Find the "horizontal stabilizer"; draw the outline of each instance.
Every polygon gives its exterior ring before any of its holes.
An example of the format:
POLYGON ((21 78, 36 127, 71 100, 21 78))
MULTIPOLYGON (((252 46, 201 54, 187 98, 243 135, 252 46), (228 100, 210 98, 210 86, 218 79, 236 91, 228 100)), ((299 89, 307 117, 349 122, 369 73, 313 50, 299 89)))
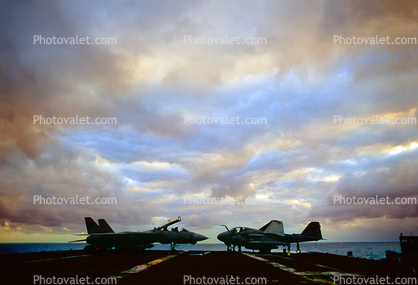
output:
POLYGON ((85 239, 80 240, 70 241, 69 242, 69 243, 82 242, 87 240, 85 239))

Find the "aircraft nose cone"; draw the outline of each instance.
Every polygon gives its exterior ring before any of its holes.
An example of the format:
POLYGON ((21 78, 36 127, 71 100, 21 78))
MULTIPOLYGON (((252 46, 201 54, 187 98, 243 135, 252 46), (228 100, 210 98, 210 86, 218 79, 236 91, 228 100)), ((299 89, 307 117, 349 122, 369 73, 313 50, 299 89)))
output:
POLYGON ((193 239, 196 241, 200 241, 208 239, 206 236, 199 234, 195 233, 193 236, 193 239))
POLYGON ((228 240, 230 236, 229 232, 222 232, 224 233, 220 233, 217 237, 217 239, 223 242, 228 242, 228 240))

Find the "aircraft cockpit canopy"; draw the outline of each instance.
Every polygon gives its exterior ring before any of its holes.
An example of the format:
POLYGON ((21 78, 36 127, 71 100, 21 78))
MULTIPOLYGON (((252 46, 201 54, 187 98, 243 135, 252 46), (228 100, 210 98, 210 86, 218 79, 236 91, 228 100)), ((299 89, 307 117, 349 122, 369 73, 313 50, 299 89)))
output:
POLYGON ((237 233, 242 232, 246 229, 243 227, 237 227, 233 228, 230 230, 232 233, 237 233))

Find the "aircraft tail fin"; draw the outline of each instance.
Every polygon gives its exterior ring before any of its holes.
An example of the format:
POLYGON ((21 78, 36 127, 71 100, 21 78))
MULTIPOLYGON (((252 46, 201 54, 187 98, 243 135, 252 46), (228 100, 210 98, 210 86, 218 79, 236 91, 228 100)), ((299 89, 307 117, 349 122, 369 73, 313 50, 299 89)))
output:
POLYGON ((114 233, 113 229, 110 227, 104 219, 99 219, 99 225, 90 217, 85 217, 85 221, 88 234, 105 233, 114 233))
POLYGON ((106 219, 101 219, 97 220, 99 221, 99 226, 103 232, 104 231, 106 233, 114 233, 114 231, 105 220, 106 219))
POLYGON ((310 222, 300 235, 311 237, 318 240, 323 239, 322 236, 320 223, 318 222, 310 222))

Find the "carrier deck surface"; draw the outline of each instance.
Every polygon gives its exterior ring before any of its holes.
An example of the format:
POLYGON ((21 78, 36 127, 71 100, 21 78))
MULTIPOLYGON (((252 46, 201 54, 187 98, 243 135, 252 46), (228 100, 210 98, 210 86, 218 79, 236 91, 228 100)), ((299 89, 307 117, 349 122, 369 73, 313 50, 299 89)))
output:
POLYGON ((279 284, 344 284, 342 278, 369 278, 367 283, 363 279, 363 284, 373 284, 370 278, 395 282, 395 277, 408 277, 417 278, 416 270, 418 266, 408 260, 379 261, 314 252, 287 255, 283 253, 263 254, 248 252, 194 251, 182 251, 176 252, 149 250, 142 252, 126 252, 110 251, 93 253, 75 250, 71 251, 7 254, 1 255, 0 267, 1 271, 1 284, 67 284, 102 284, 279 284), (115 277, 117 281, 106 279, 110 277, 115 277))

